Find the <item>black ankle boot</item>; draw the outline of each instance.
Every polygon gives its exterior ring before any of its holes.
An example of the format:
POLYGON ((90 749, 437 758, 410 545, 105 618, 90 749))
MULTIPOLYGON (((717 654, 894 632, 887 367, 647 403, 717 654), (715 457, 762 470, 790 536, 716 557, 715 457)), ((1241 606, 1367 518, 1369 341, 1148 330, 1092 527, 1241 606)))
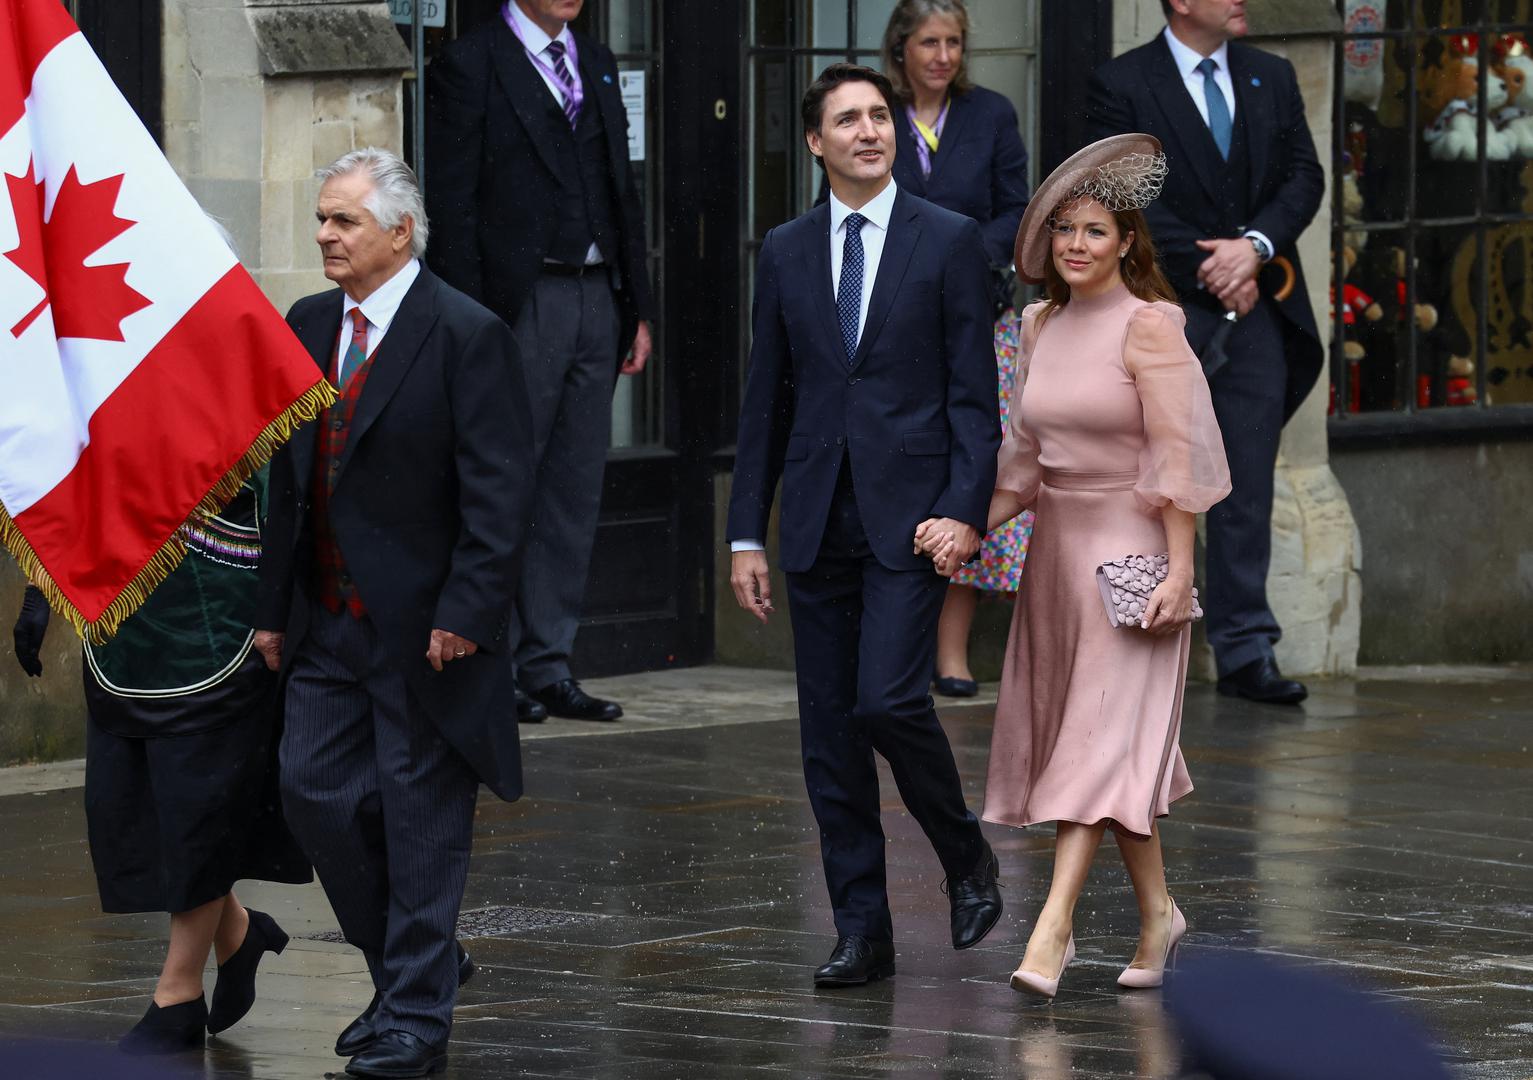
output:
POLYGON ((144 1017, 119 1040, 119 1049, 125 1053, 137 1056, 173 1054, 203 1048, 208 1012, 203 995, 194 1000, 162 1008, 152 1002, 144 1017))
POLYGON ((249 920, 246 936, 239 949, 219 967, 211 1007, 207 1013, 207 1031, 216 1034, 234 1025, 247 1014, 255 999, 255 978, 260 960, 266 952, 281 954, 289 938, 268 914, 246 908, 249 920))

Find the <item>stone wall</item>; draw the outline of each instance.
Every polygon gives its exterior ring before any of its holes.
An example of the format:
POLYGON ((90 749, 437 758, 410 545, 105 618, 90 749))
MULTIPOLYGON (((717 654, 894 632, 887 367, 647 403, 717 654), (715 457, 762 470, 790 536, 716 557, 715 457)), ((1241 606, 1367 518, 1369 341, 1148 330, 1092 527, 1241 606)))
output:
POLYGON ((79 640, 66 620, 53 617, 41 656, 44 671, 40 678, 29 678, 21 669, 13 654, 11 630, 20 607, 26 580, 9 556, 0 555, 0 767, 21 762, 57 760, 80 757, 84 751, 84 707, 82 685, 82 653, 79 640))
POLYGON ((391 23, 385 2, 351 3, 338 0, 165 0, 163 30, 165 151, 201 205, 230 231, 241 259, 280 311, 300 296, 326 288, 314 242, 314 170, 353 148, 371 145, 402 150, 402 71, 410 65, 408 51, 391 23))
POLYGON ((1361 662, 1368 664, 1496 663, 1533 660, 1533 544, 1526 507, 1533 505, 1533 440, 1501 440, 1404 446, 1387 444, 1336 450, 1331 463, 1348 494, 1369 554, 1367 588, 1362 605, 1361 662))

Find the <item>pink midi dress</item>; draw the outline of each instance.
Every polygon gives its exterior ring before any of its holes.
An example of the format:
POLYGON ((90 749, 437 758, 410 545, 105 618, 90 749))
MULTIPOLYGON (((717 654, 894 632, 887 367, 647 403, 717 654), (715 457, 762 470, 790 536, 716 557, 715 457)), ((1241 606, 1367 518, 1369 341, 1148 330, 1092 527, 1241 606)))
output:
POLYGON ((1173 303, 1141 301, 1121 286, 1102 296, 1073 300, 1038 326, 1041 302, 1024 311, 1014 396, 1000 459, 997 488, 1017 492, 1036 515, 1026 571, 1016 602, 993 728, 984 820, 1017 826, 1057 820, 1107 824, 1120 831, 1144 836, 1192 786, 1178 742, 1192 629, 1162 637, 1109 625, 1095 579, 1096 566, 1117 557, 1168 551, 1160 510, 1168 503, 1199 514, 1228 494, 1231 485, 1222 440, 1201 366, 1185 340, 1183 312, 1173 303))

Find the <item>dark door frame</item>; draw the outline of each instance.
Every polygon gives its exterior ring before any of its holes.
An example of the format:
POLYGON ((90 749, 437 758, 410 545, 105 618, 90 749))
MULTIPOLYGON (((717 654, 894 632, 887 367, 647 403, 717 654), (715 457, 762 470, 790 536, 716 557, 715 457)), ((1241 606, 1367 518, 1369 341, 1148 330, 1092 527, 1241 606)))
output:
POLYGON ((157 143, 163 141, 163 93, 161 0, 77 0, 76 22, 118 87, 157 143))
POLYGON ((1039 145, 1036 149, 1040 179, 1086 142, 1086 101, 1089 78, 1094 69, 1111 57, 1113 4, 1108 0, 1083 0, 1067 4, 1041 1, 1039 106, 1040 110, 1039 145))

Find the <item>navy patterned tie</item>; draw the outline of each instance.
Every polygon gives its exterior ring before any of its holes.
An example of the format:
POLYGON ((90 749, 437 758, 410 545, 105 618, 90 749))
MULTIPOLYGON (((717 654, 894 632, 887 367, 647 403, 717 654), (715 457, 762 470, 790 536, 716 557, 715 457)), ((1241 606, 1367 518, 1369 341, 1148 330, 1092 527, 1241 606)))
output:
POLYGON ((1230 151, 1232 134, 1232 120, 1224 94, 1215 81, 1214 74, 1218 66, 1212 58, 1205 58, 1197 66, 1197 70, 1204 77, 1204 90, 1208 113, 1208 123, 1210 131, 1223 158, 1228 159, 1230 151))
POLYGON ((857 346, 865 264, 863 244, 859 232, 868 219, 857 213, 851 213, 846 219, 840 278, 836 299, 838 318, 848 361, 854 356, 857 346))
POLYGON ((571 126, 576 126, 579 113, 579 105, 576 99, 574 79, 566 62, 566 46, 561 42, 553 39, 545 50, 553 59, 554 73, 563 93, 563 110, 571 126))

